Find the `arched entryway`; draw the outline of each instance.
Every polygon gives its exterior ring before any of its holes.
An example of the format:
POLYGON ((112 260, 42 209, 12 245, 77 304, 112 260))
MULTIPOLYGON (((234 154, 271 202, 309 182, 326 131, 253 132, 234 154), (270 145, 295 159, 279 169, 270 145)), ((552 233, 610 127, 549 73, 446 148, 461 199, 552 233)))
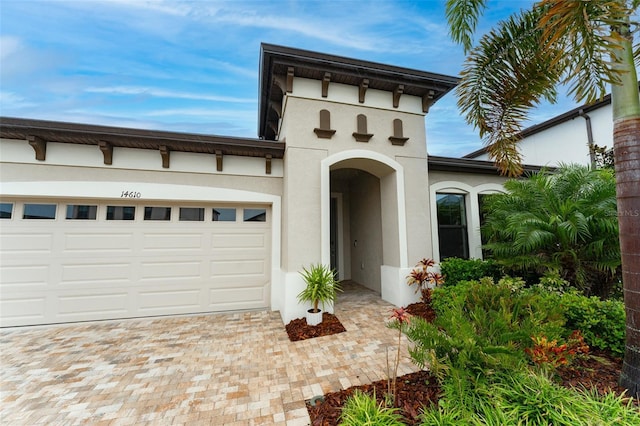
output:
POLYGON ((378 153, 360 150, 352 150, 332 155, 322 162, 322 215, 321 226, 322 262, 336 268, 340 279, 351 279, 381 294, 382 298, 394 303, 393 293, 397 293, 399 271, 407 267, 407 254, 404 188, 404 174, 402 166, 393 160, 378 153))

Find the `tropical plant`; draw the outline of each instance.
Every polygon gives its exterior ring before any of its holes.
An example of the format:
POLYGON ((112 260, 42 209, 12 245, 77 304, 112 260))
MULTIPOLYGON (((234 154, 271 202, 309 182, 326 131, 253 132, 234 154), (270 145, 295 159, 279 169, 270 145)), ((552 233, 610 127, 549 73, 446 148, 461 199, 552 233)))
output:
POLYGON ((528 362, 525 349, 532 346, 531 335, 542 334, 553 339, 560 338, 564 332, 564 318, 555 300, 545 298, 534 292, 524 292, 510 280, 504 280, 494 285, 491 278, 481 282, 475 281, 461 282, 456 286, 439 288, 433 291, 432 305, 437 315, 433 323, 428 323, 420 318, 414 318, 405 333, 412 344, 408 351, 414 363, 421 367, 429 366, 430 370, 443 382, 452 372, 462 370, 475 378, 489 376, 501 371, 521 369, 528 362))
POLYGON ((444 280, 444 285, 449 286, 456 285, 459 281, 478 280, 487 276, 492 277, 496 280, 500 278, 502 274, 501 267, 492 260, 468 259, 463 259, 451 257, 440 262, 440 270, 444 280))
POLYGON ((525 179, 507 181, 504 185, 508 193, 489 198, 485 205, 486 220, 482 230, 492 257, 501 264, 521 272, 531 272, 542 275, 556 272, 564 279, 586 293, 606 297, 620 277, 620 252, 615 192, 615 179, 609 170, 590 170, 587 166, 573 165, 564 165, 554 173, 543 171, 536 173, 525 179))
POLYGON ((480 383, 473 383, 473 378, 466 377, 462 382, 448 381, 442 385, 442 394, 438 406, 426 409, 421 416, 421 426, 490 425, 500 426, 505 425, 563 425, 567 426, 578 425, 640 425, 640 415, 632 400, 611 392, 601 396, 596 390, 570 389, 558 385, 545 375, 525 370, 498 374, 480 383))
POLYGON ((297 295, 300 302, 311 302, 313 305, 313 312, 320 312, 318 307, 321 302, 324 310, 324 304, 334 302, 337 296, 337 292, 341 291, 339 283, 335 279, 335 272, 325 265, 319 264, 312 264, 308 269, 304 267, 302 272, 300 273, 306 284, 305 289, 297 295))
POLYGON ((502 171, 516 176, 523 170, 516 143, 527 113, 543 99, 555 101, 558 83, 568 84, 570 94, 579 102, 589 102, 603 96, 610 84, 613 115, 613 146, 616 173, 623 283, 627 305, 627 342, 621 382, 633 395, 640 396, 640 333, 637 326, 640 322, 640 299, 631 295, 640 293, 640 222, 637 217, 640 211, 640 169, 637 164, 640 153, 640 102, 636 64, 640 62, 640 44, 634 44, 634 34, 638 29, 637 14, 640 0, 544 0, 500 23, 498 27, 484 36, 473 50, 472 36, 479 18, 486 6, 486 0, 447 0, 446 12, 452 38, 463 46, 468 56, 457 91, 459 98, 458 104, 469 122, 477 127, 490 155, 502 171))
POLYGON ((375 396, 370 396, 358 390, 356 390, 352 396, 348 398, 344 405, 340 420, 340 425, 345 426, 403 426, 402 417, 397 410, 399 409, 386 407, 382 402, 378 403, 375 396))
POLYGON ((431 296, 431 291, 435 286, 443 284, 443 275, 430 269, 435 265, 435 260, 428 258, 421 259, 407 277, 407 284, 410 286, 416 285, 416 293, 420 292, 422 302, 429 303, 431 296))
POLYGON ((565 343, 559 343, 557 339, 549 340, 545 335, 531 336, 535 346, 524 350, 530 357, 533 363, 541 367, 546 370, 551 370, 564 365, 571 365, 576 357, 585 357, 589 352, 589 346, 584 342, 584 338, 579 330, 575 330, 569 337, 565 343))
POLYGON ((558 303, 567 319, 567 328, 580 330, 584 336, 586 342, 589 346, 610 352, 616 356, 623 356, 625 347, 625 311, 623 302, 614 300, 601 300, 596 297, 588 297, 572 292, 567 292, 559 297, 558 303))
POLYGON ((392 375, 389 370, 388 351, 387 354, 387 394, 391 399, 394 406, 397 404, 397 376, 400 359, 401 343, 402 334, 410 322, 411 314, 402 307, 392 309, 392 314, 390 318, 392 321, 387 324, 388 327, 398 329, 398 339, 397 352, 394 361, 394 369, 392 375))

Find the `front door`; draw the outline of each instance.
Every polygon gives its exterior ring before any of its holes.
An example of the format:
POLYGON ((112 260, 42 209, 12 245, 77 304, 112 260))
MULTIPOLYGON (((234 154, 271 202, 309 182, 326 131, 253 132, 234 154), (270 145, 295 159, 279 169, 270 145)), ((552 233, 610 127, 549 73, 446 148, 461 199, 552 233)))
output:
POLYGON ((330 203, 330 265, 331 269, 335 271, 336 280, 340 276, 339 272, 338 251, 338 243, 337 202, 337 198, 331 196, 330 203))

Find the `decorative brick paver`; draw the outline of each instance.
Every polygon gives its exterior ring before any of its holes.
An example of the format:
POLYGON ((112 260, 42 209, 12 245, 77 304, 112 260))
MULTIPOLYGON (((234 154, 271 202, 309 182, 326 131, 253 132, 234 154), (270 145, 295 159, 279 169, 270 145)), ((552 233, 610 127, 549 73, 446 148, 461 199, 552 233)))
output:
MULTIPOLYGON (((340 294, 335 313, 348 331, 341 334, 295 342, 289 341, 278 312, 264 311, 87 323, 72 325, 5 329, 0 332, 0 423, 14 425, 67 424, 136 425, 140 424, 237 425, 307 425, 309 420, 304 401, 316 395, 386 378, 386 350, 395 346, 398 333, 385 327, 391 306, 373 292, 353 284, 346 284, 344 293, 340 294)), ((398 373, 402 375, 416 370, 403 349, 404 355, 398 373)), ((390 351, 391 360, 396 351, 390 351)))

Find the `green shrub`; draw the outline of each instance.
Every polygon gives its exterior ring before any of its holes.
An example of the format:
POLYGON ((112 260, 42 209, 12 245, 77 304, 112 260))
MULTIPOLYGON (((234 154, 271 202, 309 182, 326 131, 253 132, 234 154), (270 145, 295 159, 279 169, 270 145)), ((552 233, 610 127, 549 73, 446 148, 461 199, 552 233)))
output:
POLYGON ((615 300, 601 300, 596 297, 587 297, 575 292, 569 292, 559 296, 560 304, 567 321, 566 328, 581 330, 586 342, 590 347, 609 351, 617 356, 623 357, 625 349, 625 330, 626 318, 623 302, 615 300))
POLYGON ((611 393, 603 397, 599 396, 596 391, 589 391, 577 389, 569 389, 554 383, 547 377, 531 373, 522 372, 501 377, 500 381, 490 388, 495 409, 509 414, 513 421, 507 424, 540 425, 565 425, 569 426, 583 424, 612 425, 640 425, 640 415, 630 401, 625 402, 623 398, 611 393))
POLYGON ((490 260, 485 261, 478 259, 447 258, 440 263, 441 274, 445 279, 444 286, 451 286, 455 285, 462 281, 474 280, 478 280, 483 277, 488 276, 497 280, 501 275, 501 268, 494 261, 490 260))
POLYGON ((523 280, 516 278, 504 277, 495 284, 493 278, 483 278, 479 281, 461 281, 457 285, 437 288, 433 291, 432 305, 436 312, 436 320, 431 324, 419 318, 413 318, 405 333, 413 345, 408 349, 413 361, 420 367, 428 366, 440 381, 442 393, 438 406, 427 408, 421 416, 421 425, 503 425, 508 424, 531 425, 619 425, 640 425, 640 413, 631 403, 612 393, 602 396, 593 391, 567 389, 555 383, 546 376, 541 374, 544 370, 532 368, 524 351, 533 346, 532 336, 544 336, 552 341, 556 339, 567 339, 572 330, 579 329, 586 337, 588 332, 605 341, 593 346, 613 350, 607 334, 600 331, 608 328, 614 336, 621 330, 620 351, 624 351, 624 309, 621 303, 584 297, 574 290, 563 294, 565 282, 551 277, 538 286, 523 288, 523 280), (568 317, 573 321, 565 326, 568 317))
POLYGON ((421 367, 428 366, 441 380, 453 369, 461 368, 474 375, 489 375, 499 371, 521 368, 527 361, 524 349, 532 346, 531 336, 541 334, 553 339, 561 337, 564 333, 564 318, 559 308, 552 299, 543 297, 535 293, 519 291, 513 280, 504 280, 498 284, 492 284, 488 278, 482 282, 472 281, 461 282, 457 286, 434 289, 431 303, 436 313, 436 320, 430 324, 419 319, 413 320, 406 332, 408 338, 413 344, 409 351, 414 362, 421 367))
POLYGON ((421 418, 420 426, 445 425, 556 425, 560 426, 585 425, 640 425, 640 414, 630 401, 611 393, 601 396, 594 390, 585 390, 569 389, 554 383, 545 376, 524 371, 518 372, 514 371, 508 374, 500 374, 492 377, 490 381, 474 388, 473 379, 449 378, 443 386, 443 394, 437 407, 425 410, 421 418))
POLYGON ((346 401, 340 418, 341 420, 340 425, 349 426, 403 426, 402 418, 397 409, 385 407, 383 403, 377 403, 375 396, 370 396, 358 390, 356 390, 352 396, 346 401))
POLYGON ((486 248, 497 263, 528 279, 553 271, 586 294, 606 297, 619 279, 621 262, 616 209, 615 177, 610 171, 594 170, 582 165, 564 165, 552 172, 543 171, 522 179, 514 179, 503 183, 508 194, 495 194, 484 203, 486 218, 482 230, 486 248))

